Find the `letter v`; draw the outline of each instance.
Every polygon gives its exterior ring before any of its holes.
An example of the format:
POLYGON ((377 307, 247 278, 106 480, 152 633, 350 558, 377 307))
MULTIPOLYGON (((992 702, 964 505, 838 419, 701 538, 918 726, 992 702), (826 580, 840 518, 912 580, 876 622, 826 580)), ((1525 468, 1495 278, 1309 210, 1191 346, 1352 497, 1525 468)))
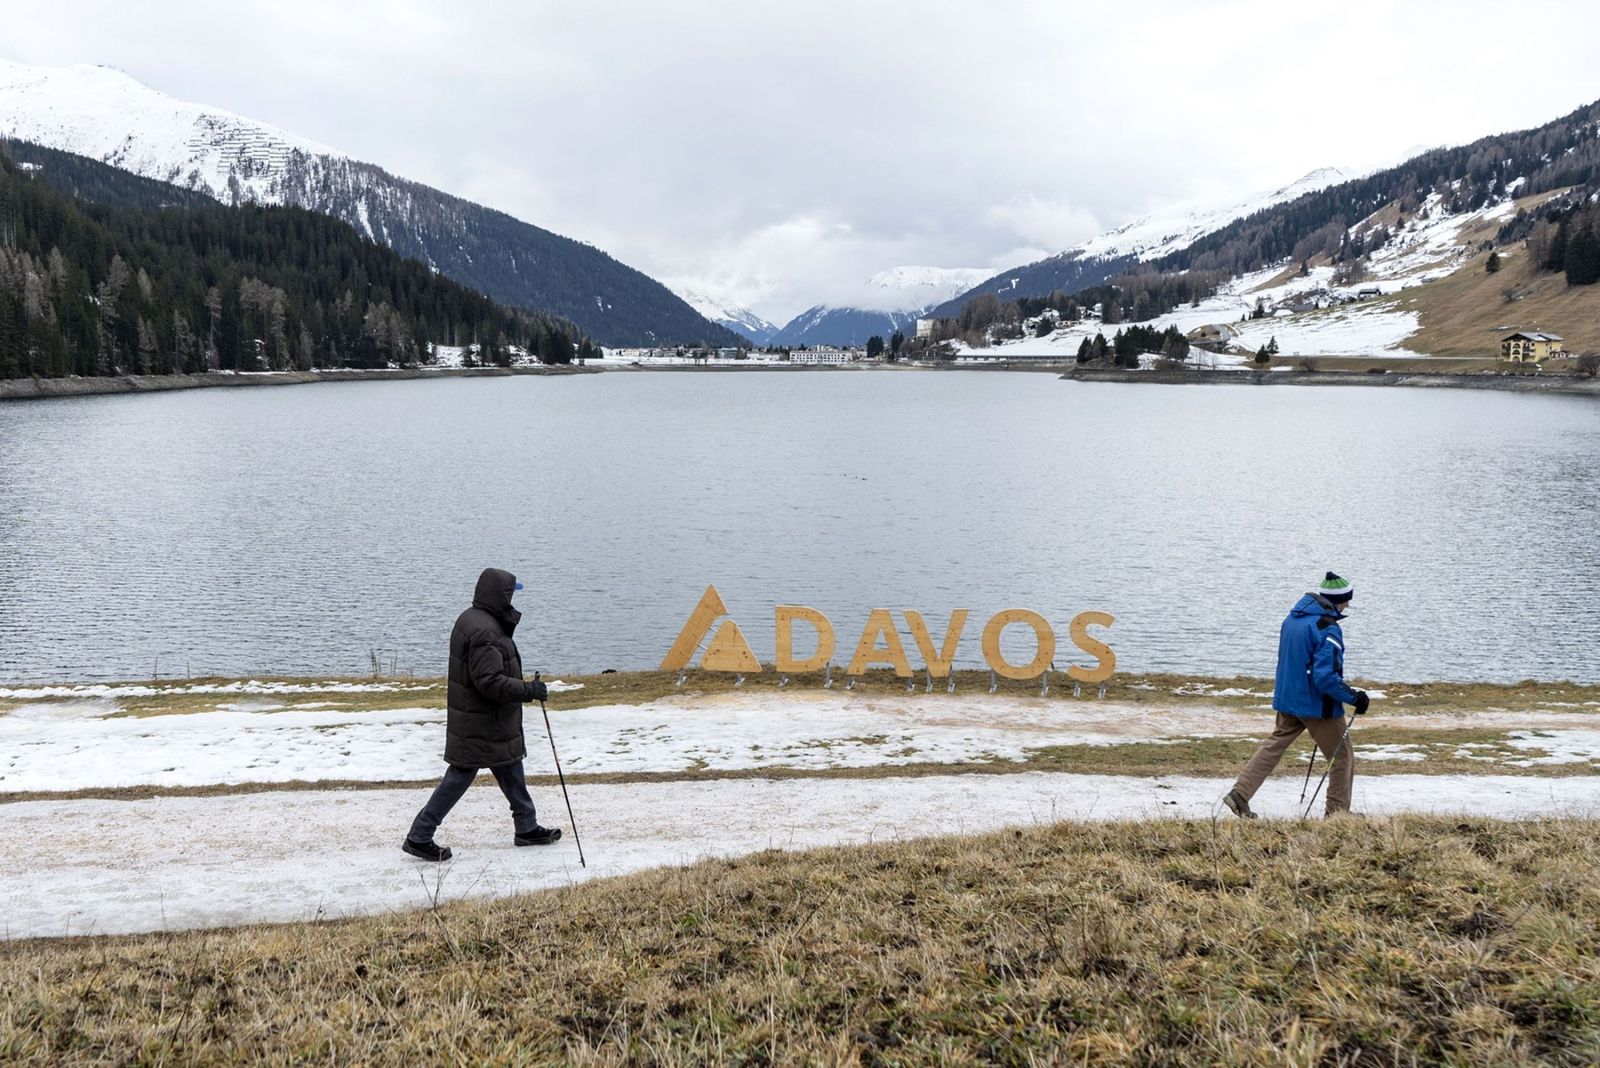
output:
POLYGON ((931 676, 943 679, 949 676, 962 633, 969 613, 967 609, 957 609, 952 611, 941 651, 936 654, 930 633, 920 612, 907 610, 902 613, 906 620, 931 676))

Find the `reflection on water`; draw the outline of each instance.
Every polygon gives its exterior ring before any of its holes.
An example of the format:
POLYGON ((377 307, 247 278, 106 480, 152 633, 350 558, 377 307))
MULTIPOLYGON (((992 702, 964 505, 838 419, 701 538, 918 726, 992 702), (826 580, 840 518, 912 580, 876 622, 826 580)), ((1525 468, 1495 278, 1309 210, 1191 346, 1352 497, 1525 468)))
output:
MULTIPOLYGON (((939 634, 952 607, 973 610, 957 664, 981 667, 981 623, 1003 607, 1034 607, 1057 626, 1062 660, 1075 660, 1065 625, 1080 610, 1108 610, 1118 618, 1108 637, 1123 670, 1269 675, 1281 615, 1329 567, 1351 577, 1359 589, 1347 631, 1351 674, 1378 679, 1600 679, 1594 636, 1599 605, 1600 411, 1592 399, 1398 388, 1172 387, 1066 383, 1041 374, 887 373, 645 374, 344 384, 64 400, 0 406, 0 680, 64 680, 200 673, 365 673, 375 654, 404 671, 443 673, 447 631, 484 565, 509 567, 526 583, 520 639, 529 667, 574 671, 655 667, 707 583, 714 582, 760 657, 771 659, 773 605, 809 604, 832 617, 845 660, 872 607, 921 610, 939 634)), ((1028 660, 1020 635, 1008 630, 1007 652, 1028 660)))

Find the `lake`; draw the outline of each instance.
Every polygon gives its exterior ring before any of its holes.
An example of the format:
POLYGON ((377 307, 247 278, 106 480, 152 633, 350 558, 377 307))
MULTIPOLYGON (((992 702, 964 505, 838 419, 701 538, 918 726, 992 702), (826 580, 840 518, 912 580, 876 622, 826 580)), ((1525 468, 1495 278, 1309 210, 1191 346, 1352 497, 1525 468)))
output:
MULTIPOLYGON (((442 675, 449 629, 483 566, 507 567, 525 583, 518 640, 528 667, 555 673, 656 667, 707 584, 714 583, 761 658, 771 660, 773 606, 807 604, 831 617, 846 661, 872 607, 921 610, 938 636, 952 608, 972 609, 957 666, 982 667, 981 625, 1001 608, 1032 607, 1056 624, 1059 662, 1093 663, 1067 642, 1067 622, 1082 610, 1110 611, 1120 671, 1271 675, 1278 624, 1293 601, 1331 568, 1354 581, 1358 595, 1346 631, 1351 675, 1392 680, 1600 679, 1600 464, 1600 409, 1593 398, 1455 390, 1343 387, 1165 386, 1066 382, 1041 373, 879 371, 794 373, 649 373, 345 383, 0 404, 0 682, 220 675, 366 673, 373 666, 442 675)), ((1011 629, 1006 652, 1027 661, 1032 643, 1011 629)))

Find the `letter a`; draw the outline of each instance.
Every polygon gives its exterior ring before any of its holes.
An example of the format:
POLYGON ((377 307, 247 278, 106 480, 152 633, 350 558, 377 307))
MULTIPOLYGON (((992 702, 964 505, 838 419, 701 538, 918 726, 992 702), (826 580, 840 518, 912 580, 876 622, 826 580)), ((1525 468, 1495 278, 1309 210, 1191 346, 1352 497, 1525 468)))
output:
POLYGON ((702 659, 701 666, 704 670, 718 672, 759 673, 762 667, 733 619, 726 619, 721 625, 702 659))
POLYGON ((658 669, 665 672, 681 670, 688 665, 693 654, 717 618, 725 614, 727 610, 714 585, 708 585, 700 600, 658 669))
POLYGON ((888 664, 893 666, 896 675, 908 679, 912 673, 902 644, 888 609, 875 609, 871 613, 847 671, 848 675, 861 675, 871 664, 888 664), (876 647, 880 635, 887 645, 881 650, 876 647))

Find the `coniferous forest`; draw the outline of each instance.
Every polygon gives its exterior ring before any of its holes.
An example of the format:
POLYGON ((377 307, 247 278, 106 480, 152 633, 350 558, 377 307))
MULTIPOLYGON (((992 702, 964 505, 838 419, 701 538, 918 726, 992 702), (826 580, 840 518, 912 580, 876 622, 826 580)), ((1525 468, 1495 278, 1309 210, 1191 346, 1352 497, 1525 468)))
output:
POLYGON ((551 316, 509 309, 365 238, 347 224, 297 208, 226 206, 77 157, 51 152, 49 162, 22 165, 0 150, 0 378, 359 368, 428 363, 431 344, 478 345, 478 362, 508 364, 516 347, 550 364, 598 353, 570 322, 551 316))

